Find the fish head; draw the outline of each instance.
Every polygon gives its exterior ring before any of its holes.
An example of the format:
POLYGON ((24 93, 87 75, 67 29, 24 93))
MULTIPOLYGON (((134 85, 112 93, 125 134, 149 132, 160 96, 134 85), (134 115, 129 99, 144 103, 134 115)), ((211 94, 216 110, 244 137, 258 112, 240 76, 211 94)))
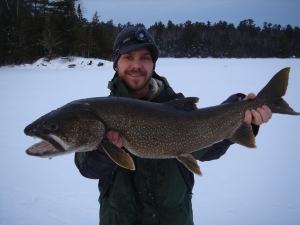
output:
POLYGON ((101 121, 95 110, 87 104, 79 103, 74 104, 69 104, 46 114, 27 126, 24 130, 25 134, 32 137, 42 139, 42 141, 32 146, 25 151, 29 155, 49 158, 74 152, 89 151, 96 149, 99 145, 106 132, 105 131, 105 126, 101 121))

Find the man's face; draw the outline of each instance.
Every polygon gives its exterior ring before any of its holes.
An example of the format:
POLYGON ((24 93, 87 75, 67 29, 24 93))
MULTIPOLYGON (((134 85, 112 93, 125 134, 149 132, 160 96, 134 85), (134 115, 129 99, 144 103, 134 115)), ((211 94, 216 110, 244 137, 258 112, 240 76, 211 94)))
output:
POLYGON ((152 76, 153 72, 154 62, 153 64, 152 57, 150 51, 146 48, 143 48, 121 55, 117 63, 115 70, 117 71, 119 79, 124 82, 133 98, 140 98, 144 97, 148 94, 150 87, 150 80, 152 76))

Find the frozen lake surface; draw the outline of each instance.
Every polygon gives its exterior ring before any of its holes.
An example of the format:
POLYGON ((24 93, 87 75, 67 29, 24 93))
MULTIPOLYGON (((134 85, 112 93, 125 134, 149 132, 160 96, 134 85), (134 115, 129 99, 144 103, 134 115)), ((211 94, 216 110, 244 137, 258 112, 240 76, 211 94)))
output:
MULTIPOLYGON (((0 220, 0 225, 15 224, 29 225, 98 224, 98 194, 97 180, 86 179, 80 175, 73 161, 74 154, 55 158, 51 160, 27 156, 24 151, 37 141, 24 135, 23 131, 26 125, 48 112, 76 99, 109 95, 107 83, 113 75, 112 63, 105 60, 76 58, 72 63, 55 60, 50 63, 39 61, 31 65, 0 68, 0 220), (68 64, 76 64, 75 68, 68 68, 68 64), (105 66, 97 67, 98 62, 103 62, 105 66), (90 60, 94 63, 90 66, 86 65, 90 60)), ((257 149, 249 149, 236 144, 230 148, 226 154, 218 160, 199 164, 204 175, 196 178, 193 199, 194 220, 195 225, 234 225, 247 224, 251 225, 276 224, 295 225, 300 223, 300 143, 298 139, 300 130, 300 116, 273 115, 272 121, 261 127, 256 140, 257 149)), ((258 93, 276 72, 285 67, 291 67, 289 86, 284 98, 295 111, 300 111, 300 59, 158 59, 156 73, 167 78, 170 84, 176 92, 181 92, 186 96, 195 96, 201 98, 198 107, 205 107, 219 104, 232 94, 241 92, 246 94, 250 92, 258 93)))

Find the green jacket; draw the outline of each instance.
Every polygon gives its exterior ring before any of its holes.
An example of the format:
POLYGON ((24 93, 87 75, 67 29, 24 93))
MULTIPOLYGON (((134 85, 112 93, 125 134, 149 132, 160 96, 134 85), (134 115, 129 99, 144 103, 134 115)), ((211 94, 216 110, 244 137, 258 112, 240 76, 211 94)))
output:
MULTIPOLYGON (((153 225, 157 224, 162 225, 193 225, 192 196, 192 190, 194 183, 194 175, 189 171, 176 159, 147 159, 138 157, 131 154, 137 170, 132 171, 116 166, 104 152, 100 146, 96 151, 75 154, 75 162, 82 175, 89 178, 99 179, 99 185, 100 195, 99 199, 100 205, 100 225, 153 225)), ((156 102, 164 102, 184 96, 181 94, 176 94, 170 86, 165 78, 161 77, 154 73, 153 78, 160 80, 164 84, 153 101, 156 102)), ((111 90, 110 96, 131 97, 124 84, 116 78, 109 82, 108 88, 111 90)), ((232 143, 228 141, 221 145, 204 149, 193 153, 194 157, 200 160, 204 155, 207 161, 215 158, 206 156, 212 149, 212 153, 223 151, 223 155, 232 143)))

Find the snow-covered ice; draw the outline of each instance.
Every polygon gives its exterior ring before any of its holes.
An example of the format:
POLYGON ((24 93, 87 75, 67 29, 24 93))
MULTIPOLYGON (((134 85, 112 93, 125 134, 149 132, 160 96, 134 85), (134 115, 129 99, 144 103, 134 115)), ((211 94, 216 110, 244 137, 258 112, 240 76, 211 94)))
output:
MULTIPOLYGON (((48 63, 40 60, 33 64, 0 68, 0 224, 44 225, 77 224, 98 224, 98 197, 97 180, 86 179, 80 175, 73 161, 74 154, 54 158, 50 160, 25 155, 25 150, 37 141, 24 135, 23 131, 26 125, 48 112, 76 99, 109 95, 107 83, 113 76, 112 62, 96 59, 74 58, 72 62, 59 59, 48 63), (67 68, 71 64, 75 64, 75 68, 67 68), (100 62, 105 64, 100 67, 96 66, 100 62), (91 59, 93 64, 87 65, 91 59)), ((256 140, 257 149, 250 149, 237 145, 232 146, 224 156, 216 161, 199 163, 204 177, 196 177, 193 199, 194 220, 196 225, 241 225, 280 224, 291 225, 300 223, 300 144, 299 140, 300 126, 300 117, 275 114, 269 123, 262 126, 256 140)), ((156 66, 156 73, 166 77, 175 91, 184 93, 185 96, 194 96, 201 97, 197 107, 205 107, 219 104, 233 93, 257 93, 277 71, 285 67, 291 67, 289 85, 285 99, 295 111, 300 111, 300 59, 159 59, 156 66)))

